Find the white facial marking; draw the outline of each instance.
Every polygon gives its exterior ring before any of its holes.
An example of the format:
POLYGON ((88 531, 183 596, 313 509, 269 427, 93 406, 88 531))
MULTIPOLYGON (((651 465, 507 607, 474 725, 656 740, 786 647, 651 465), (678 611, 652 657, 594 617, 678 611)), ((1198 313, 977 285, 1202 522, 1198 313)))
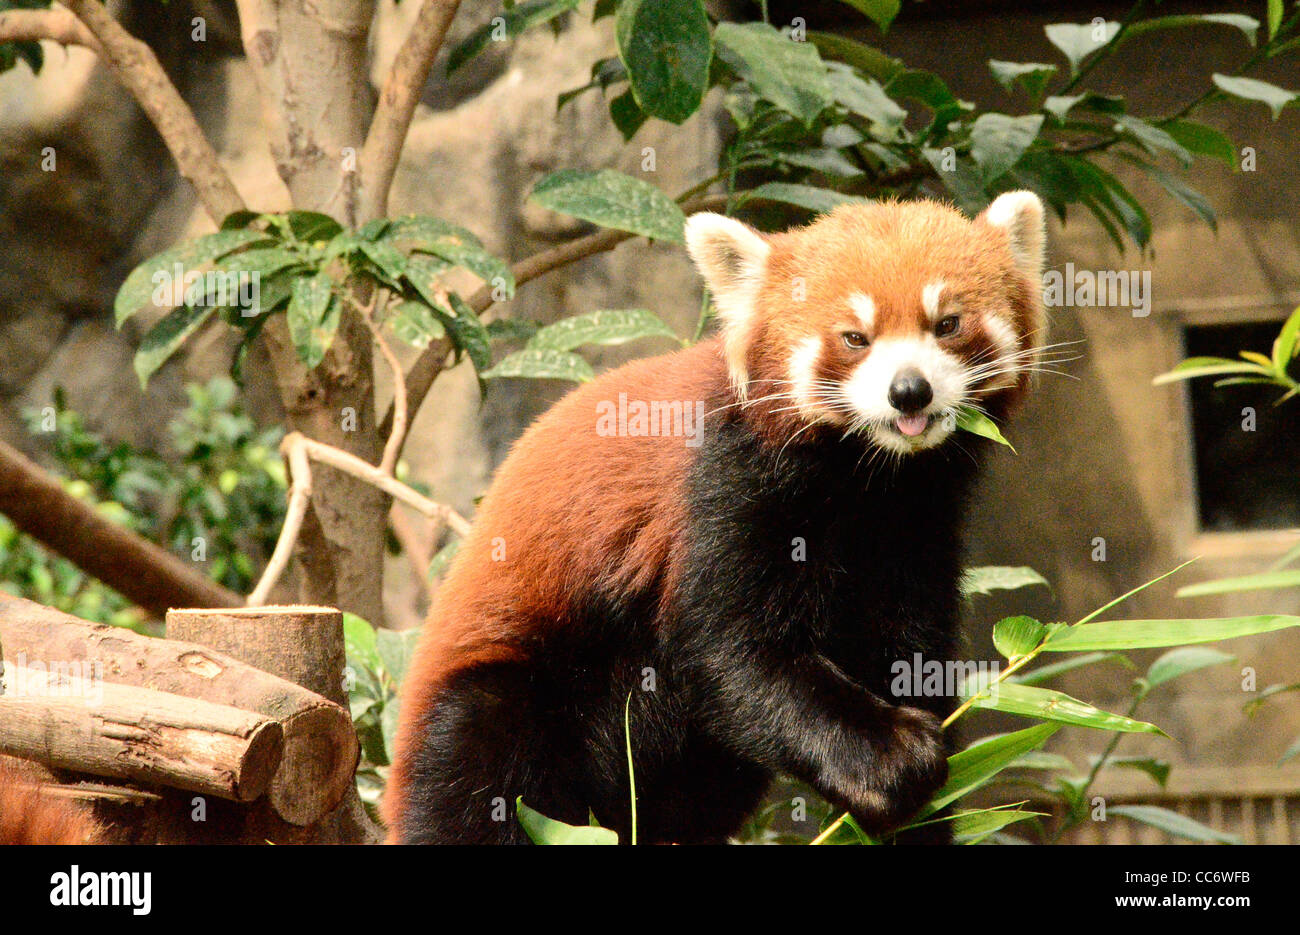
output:
MULTIPOLYGON (((989 336, 997 347, 997 352, 993 357, 992 363, 1002 360, 1015 352, 1019 349, 1019 343, 1014 330, 1005 320, 995 315, 987 315, 984 320, 984 326, 989 336)), ((1000 374, 990 382, 989 388, 996 388, 1014 385, 1018 374, 1014 373, 1000 374)))
POLYGON ((854 293, 848 297, 848 304, 863 326, 869 336, 874 326, 876 310, 874 300, 868 295, 861 293, 854 293))
POLYGON ((932 333, 919 336, 899 338, 883 338, 873 343, 867 357, 844 384, 843 394, 855 411, 856 418, 873 440, 882 447, 904 454, 937 445, 946 439, 956 426, 954 416, 966 393, 965 363, 941 348, 932 333), (930 383, 934 398, 924 411, 931 417, 930 424, 918 436, 904 436, 894 425, 901 414, 888 401, 889 388, 899 371, 913 367, 930 383))
POLYGON ((936 322, 939 318, 941 293, 947 284, 942 281, 935 281, 923 287, 921 296, 923 309, 928 318, 932 322, 936 322))
POLYGON ((789 369, 794 404, 802 415, 816 419, 821 418, 814 401, 816 396, 814 388, 815 372, 821 346, 821 339, 815 336, 810 336, 798 343, 791 355, 789 369))

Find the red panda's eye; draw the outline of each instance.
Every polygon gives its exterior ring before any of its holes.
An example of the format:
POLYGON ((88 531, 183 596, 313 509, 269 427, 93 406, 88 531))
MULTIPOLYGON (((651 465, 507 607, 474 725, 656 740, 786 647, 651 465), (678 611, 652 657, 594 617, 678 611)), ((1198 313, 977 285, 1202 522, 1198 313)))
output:
POLYGON ((935 327, 935 334, 940 337, 948 336, 956 333, 960 325, 960 318, 956 315, 950 315, 940 320, 935 327))
POLYGON ((865 335, 859 332, 853 331, 849 331, 842 335, 845 345, 851 349, 863 349, 868 345, 869 341, 865 335))

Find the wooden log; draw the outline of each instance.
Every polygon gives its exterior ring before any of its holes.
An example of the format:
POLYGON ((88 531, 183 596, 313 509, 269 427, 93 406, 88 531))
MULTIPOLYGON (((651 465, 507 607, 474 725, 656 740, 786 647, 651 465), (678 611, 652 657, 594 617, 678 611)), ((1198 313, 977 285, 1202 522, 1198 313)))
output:
POLYGON ((5 664, 4 693, 0 695, 0 752, 81 772, 182 789, 239 801, 250 801, 265 793, 280 762, 284 737, 279 723, 268 717, 234 707, 137 687, 52 673, 44 667, 30 668, 5 664))
POLYGON ((137 604, 159 615, 175 603, 190 603, 201 606, 229 606, 240 598, 173 554, 101 515, 90 505, 67 494, 59 480, 9 446, 0 441, 0 510, 19 528, 94 577, 106 583, 137 604))
MULTIPOLYGON (((272 788, 283 790, 271 803, 285 821, 304 826, 313 824, 339 804, 353 785, 359 747, 348 709, 294 683, 200 644, 141 636, 123 628, 91 623, 36 603, 0 594, 0 644, 9 663, 55 665, 67 670, 73 665, 99 666, 106 681, 160 691, 255 712, 279 722, 284 738, 284 749, 272 788)), ((0 737, 7 729, 0 721, 0 737)))
MULTIPOLYGON (((345 655, 341 612, 334 608, 300 605, 218 609, 171 609, 166 616, 167 638, 203 644, 300 685, 345 707, 346 699, 343 690, 345 655)), ((307 815, 313 820, 342 802, 342 796, 325 801, 310 772, 326 775, 343 765, 323 737, 315 735, 311 729, 301 729, 286 739, 286 757, 302 765, 297 771, 274 778, 268 796, 275 812, 294 824, 307 824, 307 815)), ((347 766, 350 781, 359 755, 359 744, 347 766)))

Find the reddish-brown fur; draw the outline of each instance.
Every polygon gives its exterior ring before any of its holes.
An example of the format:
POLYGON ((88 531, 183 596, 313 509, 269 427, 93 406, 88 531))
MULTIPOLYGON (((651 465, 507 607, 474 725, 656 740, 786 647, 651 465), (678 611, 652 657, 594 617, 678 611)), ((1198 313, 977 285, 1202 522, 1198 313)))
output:
POLYGON ((83 844, 101 842, 103 829, 80 804, 56 798, 13 767, 0 767, 0 845, 51 844, 83 844))
MULTIPOLYGON (((385 800, 386 815, 395 840, 412 773, 410 752, 439 691, 453 675, 475 664, 520 659, 521 626, 537 627, 570 617, 566 611, 599 581, 605 594, 656 594, 662 602, 672 596, 683 553, 686 521, 681 488, 695 449, 653 437, 601 437, 596 431, 597 406, 625 392, 629 399, 708 401, 710 406, 736 404, 720 337, 673 354, 634 362, 570 393, 526 432, 503 463, 448 576, 439 589, 404 686, 396 755, 385 800)), ((772 251, 745 345, 752 403, 740 412, 773 445, 786 441, 800 425, 797 412, 775 412, 789 403, 761 401, 769 386, 788 377, 790 351, 802 337, 828 330, 828 315, 847 328, 859 327, 847 314, 847 297, 867 283, 876 306, 876 335, 903 333, 929 327, 920 303, 920 284, 942 279, 968 312, 1000 311, 1022 341, 1035 329, 1041 309, 1033 280, 1016 270, 1005 231, 934 203, 842 209, 818 221, 815 237, 799 231, 766 236, 772 251), (791 301, 798 286, 805 292, 801 301, 791 301)), ((988 348, 987 336, 975 331, 956 351, 971 360, 988 348)), ((1021 384, 998 395, 1004 404, 1024 391, 1021 384)), ((833 371, 834 359, 821 362, 833 371)))
MULTIPOLYGON (((619 369, 616 385, 606 379, 585 385, 567 396, 530 427, 497 472, 493 496, 485 498, 450 573, 440 587, 406 679, 397 744, 399 751, 411 744, 416 723, 447 676, 470 664, 509 657, 520 634, 511 625, 520 619, 557 620, 578 590, 601 578, 630 593, 652 583, 646 578, 667 569, 657 591, 670 594, 683 519, 677 491, 692 449, 653 437, 602 438, 595 430, 597 404, 625 391, 632 399, 707 400, 715 397, 728 381, 717 340, 711 340, 679 353, 637 361, 619 369), (505 550, 505 561, 488 560, 498 539, 505 550), (610 554, 622 554, 622 562, 612 567, 601 563, 610 554)), ((408 779, 406 758, 396 758, 385 798, 391 828, 395 825, 393 811, 408 779)))

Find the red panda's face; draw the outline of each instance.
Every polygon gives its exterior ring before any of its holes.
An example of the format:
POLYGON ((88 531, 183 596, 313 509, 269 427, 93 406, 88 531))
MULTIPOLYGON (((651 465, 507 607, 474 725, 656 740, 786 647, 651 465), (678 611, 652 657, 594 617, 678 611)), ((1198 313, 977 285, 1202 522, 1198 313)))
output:
POLYGON ((687 246, 709 285, 721 320, 728 368, 738 395, 778 439, 819 423, 862 436, 884 449, 904 455, 942 444, 955 430, 958 411, 970 405, 1004 415, 1010 402, 1024 390, 1042 343, 1041 269, 1043 260, 1042 203, 1030 192, 1003 194, 975 222, 936 202, 886 203, 841 208, 805 228, 780 235, 762 235, 730 218, 709 214, 694 215, 687 223, 687 246))

